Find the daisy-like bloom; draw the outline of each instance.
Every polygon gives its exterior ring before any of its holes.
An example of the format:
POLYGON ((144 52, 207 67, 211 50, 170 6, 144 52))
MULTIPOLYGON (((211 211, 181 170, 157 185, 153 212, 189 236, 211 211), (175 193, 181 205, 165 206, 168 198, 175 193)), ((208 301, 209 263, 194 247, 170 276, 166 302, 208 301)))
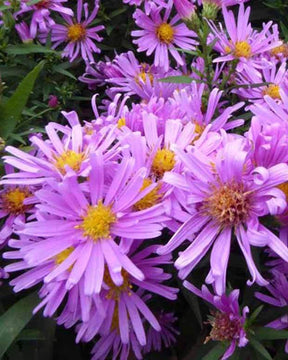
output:
POLYGON ((174 324, 177 320, 177 317, 175 317, 174 313, 165 313, 162 311, 157 315, 157 319, 161 327, 161 332, 156 331, 150 326, 147 332, 147 343, 142 351, 145 353, 149 353, 153 351, 161 351, 163 347, 168 348, 172 346, 176 341, 176 337, 180 334, 175 328, 174 324))
POLYGON ((155 52, 154 63, 156 67, 161 66, 168 72, 170 63, 168 54, 170 53, 179 65, 184 65, 183 59, 175 48, 175 47, 187 50, 194 50, 197 43, 194 39, 196 35, 193 31, 189 30, 184 23, 176 25, 180 18, 179 15, 174 16, 169 22, 169 18, 172 8, 172 3, 169 3, 169 5, 165 10, 163 17, 161 15, 162 7, 158 7, 154 6, 151 11, 149 16, 139 9, 136 10, 133 16, 136 23, 142 30, 138 30, 132 31, 131 36, 139 38, 133 41, 138 47, 138 52, 145 51, 148 56, 155 52))
POLYGON ((29 0, 23 0, 19 2, 21 3, 21 9, 13 15, 17 18, 19 16, 24 14, 28 12, 33 12, 32 18, 30 24, 30 35, 33 40, 36 36, 38 30, 43 33, 47 33, 50 29, 55 23, 53 19, 50 16, 50 12, 53 11, 57 12, 62 15, 73 16, 73 11, 69 8, 63 6, 63 3, 67 2, 67 0, 42 0, 36 3, 31 5, 29 0))
MULTIPOLYGON (((287 274, 288 273, 284 274, 276 270, 272 270, 273 278, 267 286, 266 289, 270 292, 270 296, 262 293, 256 292, 255 296, 263 302, 273 306, 279 307, 283 307, 288 306, 288 283, 287 274)), ((288 315, 283 315, 283 316, 267 324, 266 326, 272 328, 279 330, 288 329, 288 315)), ((285 346, 286 353, 288 353, 288 340, 285 346)))
POLYGON ((77 17, 75 18, 66 14, 61 14, 65 22, 65 25, 58 24, 52 25, 52 33, 51 40, 53 44, 52 48, 54 49, 63 43, 67 44, 62 53, 62 57, 68 57, 71 62, 77 58, 80 54, 84 61, 89 62, 87 61, 93 62, 94 60, 93 53, 99 53, 100 49, 96 46, 95 41, 99 42, 103 40, 97 33, 105 28, 102 25, 89 27, 91 23, 95 20, 99 7, 99 0, 94 0, 92 5, 93 9, 90 16, 88 10, 88 3, 83 4, 83 0, 77 0, 77 17), (84 18, 82 21, 82 13, 84 10, 84 18))
MULTIPOLYGON (((1 219, 5 218, 5 222, 2 226, 0 233, 0 246, 10 237, 14 230, 19 226, 24 225, 25 221, 26 215, 30 215, 34 210, 35 197, 33 193, 35 189, 33 189, 30 187, 21 185, 19 186, 9 185, 5 185, 0 192, 0 217, 1 219)), ((12 168, 8 166, 6 166, 7 173, 14 174, 12 168)))
POLYGON ((156 4, 163 7, 169 6, 169 0, 123 0, 124 4, 135 5, 139 8, 144 1, 144 6, 145 12, 148 16, 155 3, 156 4))
POLYGON ((165 83, 160 82, 159 79, 171 76, 181 75, 180 71, 170 69, 167 71, 163 71, 164 68, 152 66, 146 63, 139 63, 133 52, 129 51, 129 52, 117 55, 113 61, 113 66, 114 74, 112 73, 106 81, 111 85, 109 92, 110 97, 119 92, 123 92, 127 95, 137 95, 144 100, 149 101, 152 96, 162 97, 166 99, 170 96, 177 87, 179 88, 179 84, 165 83))
POLYGON ((164 272, 160 266, 171 263, 171 256, 155 256, 156 245, 135 252, 135 247, 127 254, 133 263, 141 270, 144 275, 144 280, 140 281, 122 269, 122 275, 124 280, 121 285, 116 285, 112 280, 107 268, 105 268, 103 289, 100 294, 101 304, 100 309, 96 307, 91 312, 89 321, 84 322, 77 327, 77 335, 76 342, 83 341, 90 341, 96 334, 107 334, 116 329, 120 333, 120 337, 123 344, 129 344, 129 332, 133 331, 140 345, 145 346, 147 342, 144 327, 144 320, 158 332, 161 330, 159 323, 149 308, 146 303, 150 296, 143 296, 143 290, 147 290, 151 293, 155 293, 171 300, 175 300, 178 289, 164 285, 163 282, 170 279, 171 275, 164 272))
POLYGON ((236 349, 236 346, 241 347, 245 347, 248 342, 246 335, 244 326, 249 309, 246 305, 243 309, 241 314, 238 301, 240 292, 239 290, 233 290, 228 296, 224 294, 220 296, 211 294, 207 287, 203 284, 201 291, 187 281, 184 281, 184 286, 189 290, 206 301, 212 304, 217 310, 213 311, 209 322, 212 328, 210 334, 206 340, 206 342, 210 340, 215 341, 227 342, 230 344, 221 358, 221 360, 225 360, 230 358, 236 349))
POLYGON ((236 23, 233 12, 223 7, 223 13, 225 24, 225 29, 227 29, 228 37, 222 27, 218 29, 213 22, 209 22, 212 31, 218 41, 215 46, 215 49, 221 53, 221 56, 215 59, 214 62, 230 61, 237 60, 239 61, 237 68, 238 71, 242 71, 243 63, 247 63, 253 66, 263 66, 263 65, 257 56, 269 51, 278 46, 282 45, 281 41, 277 42, 274 41, 274 36, 269 31, 272 24, 272 21, 264 25, 262 31, 258 32, 254 31, 249 23, 250 7, 245 10, 244 5, 240 3, 237 23, 236 23))
POLYGON ((244 72, 237 74, 237 81, 236 81, 238 85, 246 84, 260 84, 265 82, 270 84, 263 86, 255 87, 248 89, 250 88, 239 88, 234 91, 243 98, 253 102, 259 101, 264 103, 264 96, 268 95, 273 99, 277 100, 281 100, 280 90, 282 89, 284 92, 288 92, 288 73, 286 69, 286 64, 284 61, 278 69, 276 64, 274 64, 270 67, 266 67, 257 71, 256 69, 252 69, 249 65, 244 67, 244 72))
MULTIPOLYGON (((17 253, 17 258, 22 258, 29 267, 36 269, 43 266, 55 266, 43 280, 48 283, 70 270, 65 285, 66 289, 71 290, 84 276, 84 294, 89 295, 100 292, 103 282, 105 263, 109 271, 112 280, 116 285, 121 285, 124 279, 121 273, 122 268, 137 279, 143 280, 143 274, 122 251, 116 240, 120 238, 135 239, 149 239, 157 237, 161 234, 162 225, 167 219, 162 204, 158 204, 148 209, 136 212, 132 206, 156 186, 151 184, 146 190, 140 191, 146 174, 146 169, 142 168, 135 172, 134 160, 130 158, 124 158, 121 163, 114 166, 106 167, 102 153, 96 152, 90 159, 91 169, 87 182, 78 182, 77 174, 67 169, 67 173, 62 182, 58 183, 53 182, 53 188, 45 187, 34 194, 40 202, 37 206, 36 221, 26 223, 24 228, 16 232, 21 236, 23 235, 28 238, 17 253), (55 265, 55 258, 60 257, 61 261, 55 265)), ((11 247, 20 245, 10 242, 11 247)))
POLYGON ((244 121, 240 119, 229 122, 228 121, 232 114, 244 105, 242 101, 230 107, 226 107, 225 109, 221 109, 221 104, 220 100, 223 92, 216 88, 213 89, 209 95, 206 107, 203 103, 205 94, 205 84, 200 84, 200 85, 193 81, 190 87, 188 87, 179 91, 175 91, 170 101, 173 105, 179 108, 179 112, 182 112, 182 123, 192 122, 195 126, 195 130, 199 138, 210 123, 210 131, 218 131, 222 129, 228 130, 243 125, 244 121), (220 112, 220 115, 216 116, 217 112, 220 112))
POLYGON ((233 232, 245 259, 253 281, 246 282, 250 285, 256 281, 260 285, 266 285, 267 281, 263 278, 256 268, 251 252, 251 246, 266 247, 271 248, 275 253, 288 262, 288 249, 279 238, 259 222, 259 218, 268 214, 276 215, 282 213, 286 207, 285 194, 275 187, 288 180, 288 165, 283 163, 267 168, 261 167, 255 168, 249 157, 249 143, 244 139, 234 137, 220 148, 213 157, 205 155, 196 149, 186 152, 175 147, 175 153, 186 168, 185 175, 166 173, 162 180, 180 189, 186 194, 187 203, 196 207, 189 220, 184 223, 174 235, 168 243, 157 251, 162 254, 170 252, 179 246, 189 237, 194 236, 193 240, 186 250, 182 251, 175 263, 176 268, 180 269, 180 277, 185 278, 196 266, 212 246, 210 261, 211 269, 206 279, 206 283, 212 283, 217 294, 224 294, 226 287, 226 273, 230 253, 231 239, 233 232))
POLYGON ((9 145, 5 150, 13 156, 3 156, 4 162, 19 170, 19 172, 7 174, 1 181, 2 184, 42 184, 49 178, 53 178, 60 181, 66 173, 68 168, 80 176, 87 176, 89 172, 90 166, 89 158, 90 154, 97 150, 105 154, 106 159, 113 157, 118 144, 113 145, 115 138, 114 130, 108 127, 104 127, 90 138, 88 144, 86 143, 85 130, 80 124, 77 114, 73 111, 68 113, 62 112, 68 121, 70 126, 65 126, 55 123, 50 123, 45 127, 49 140, 43 140, 37 136, 32 136, 30 140, 36 152, 35 154, 29 154, 9 145))

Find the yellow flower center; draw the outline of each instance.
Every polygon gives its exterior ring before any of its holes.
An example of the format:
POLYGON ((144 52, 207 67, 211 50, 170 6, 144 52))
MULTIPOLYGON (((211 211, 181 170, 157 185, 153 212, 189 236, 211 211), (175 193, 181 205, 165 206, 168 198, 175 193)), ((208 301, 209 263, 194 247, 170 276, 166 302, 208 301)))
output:
POLYGON ((85 39, 86 35, 86 30, 84 26, 82 24, 78 23, 77 24, 69 25, 67 28, 67 36, 69 41, 72 42, 77 42, 82 40, 85 39))
POLYGON ((1 195, 3 203, 3 209, 7 211, 9 213, 17 215, 21 214, 25 212, 29 206, 28 206, 24 204, 24 200, 32 195, 28 189, 16 187, 16 188, 11 189, 6 191, 1 195))
POLYGON ((54 156, 55 160, 55 166, 64 176, 65 172, 66 174, 65 165, 67 165, 76 172, 80 170, 81 165, 85 157, 84 153, 78 153, 72 150, 67 150, 60 155, 58 156, 54 156))
POLYGON ((233 183, 229 184, 223 184, 219 187, 215 187, 213 192, 211 196, 206 199, 203 204, 202 209, 205 213, 215 219, 220 225, 225 226, 232 226, 237 225, 243 222, 247 219, 249 211, 250 206, 249 197, 248 199, 249 193, 244 191, 244 188, 242 184, 233 183))
POLYGON ((137 84, 137 85, 141 86, 141 84, 143 81, 146 85, 147 79, 147 75, 148 77, 151 85, 153 83, 154 79, 154 77, 152 73, 151 72, 151 67, 147 64, 143 63, 142 62, 140 71, 135 77, 135 81, 137 84), (140 81, 141 79, 141 83, 140 81))
POLYGON ((55 264, 59 265, 65 261, 74 250, 74 248, 72 247, 70 247, 66 249, 62 251, 62 252, 55 256, 55 264))
POLYGON ((167 171, 171 171, 174 167, 176 162, 175 158, 175 154, 171 150, 165 149, 159 149, 156 153, 152 163, 152 171, 158 178, 162 178, 165 172, 167 171))
POLYGON ((119 128, 119 129, 126 125, 126 119, 123 117, 119 119, 117 123, 117 128, 119 128))
MULTIPOLYGON (((159 183, 155 188, 146 195, 140 200, 134 204, 134 209, 137 210, 143 210, 149 208, 153 206, 161 199, 162 195, 158 193, 161 186, 159 183)), ((148 178, 144 178, 143 184, 140 190, 141 191, 145 189, 152 184, 152 180, 148 178)))
POLYGON ((248 58, 251 57, 251 47, 248 43, 247 41, 239 41, 241 42, 236 42, 235 47, 234 53, 235 57, 239 58, 242 57, 248 58))
POLYGON ((170 24, 166 23, 162 23, 161 25, 157 27, 156 32, 156 34, 159 40, 164 43, 169 44, 173 41, 174 37, 174 30, 172 26, 170 24))
POLYGON ((278 46, 274 48, 270 51, 272 55, 276 56, 282 53, 283 54, 285 54, 287 50, 287 45, 286 47, 283 43, 283 45, 278 46))
POLYGON ((269 95, 271 98, 276 99, 281 99, 280 90, 279 92, 280 88, 278 85, 274 84, 269 84, 269 86, 263 91, 263 95, 269 95))
POLYGON ((111 210, 110 206, 105 206, 99 199, 97 206, 89 206, 86 214, 83 218, 81 225, 77 225, 75 228, 82 230, 84 236, 96 241, 100 239, 106 239, 110 237, 110 229, 112 224, 116 222, 117 219, 115 214, 111 210))

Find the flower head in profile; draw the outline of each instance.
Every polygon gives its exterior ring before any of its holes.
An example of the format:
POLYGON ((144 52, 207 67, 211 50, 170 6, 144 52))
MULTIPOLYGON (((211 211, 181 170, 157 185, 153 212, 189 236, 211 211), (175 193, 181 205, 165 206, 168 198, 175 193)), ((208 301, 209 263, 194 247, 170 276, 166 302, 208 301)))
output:
POLYGON ((249 310, 248 306, 244 307, 241 314, 238 301, 240 292, 239 290, 234 290, 228 295, 224 294, 220 296, 212 294, 205 285, 203 285, 201 291, 189 282, 184 281, 184 286, 189 290, 206 301, 212 304, 217 310, 213 311, 209 321, 212 328, 210 334, 206 340, 206 342, 210 340, 215 341, 228 342, 229 346, 220 360, 225 360, 230 358, 236 349, 236 346, 243 347, 247 345, 248 341, 244 327, 247 314, 249 310))
POLYGON ((186 204, 194 205, 190 219, 183 224, 168 243, 158 250, 159 253, 166 253, 175 249, 193 234, 193 239, 187 249, 182 251, 174 265, 180 270, 179 274, 183 279, 190 273, 211 248, 210 271, 206 279, 206 283, 212 283, 217 294, 224 294, 226 287, 226 275, 233 232, 245 259, 252 278, 247 284, 256 282, 260 285, 266 285, 267 281, 263 278, 257 269, 251 253, 251 246, 265 247, 270 248, 286 261, 288 261, 288 249, 277 236, 260 223, 259 218, 267 214, 276 215, 283 212, 286 207, 286 198, 284 193, 275 186, 288 181, 288 164, 281 163, 269 168, 260 167, 254 168, 249 157, 248 142, 241 138, 229 141, 212 156, 206 156, 195 148, 187 152, 175 148, 175 153, 182 162, 186 169, 184 177, 171 173, 165 173, 163 180, 183 191, 186 196, 186 204))
POLYGON ((72 15, 62 14, 65 24, 56 24, 52 26, 52 34, 51 38, 54 49, 63 43, 67 44, 66 45, 62 53, 62 57, 68 57, 71 62, 81 55, 84 61, 89 62, 93 62, 94 60, 93 53, 100 53, 100 49, 96 46, 95 41, 99 42, 103 39, 97 33, 105 27, 101 25, 91 27, 90 24, 95 20, 99 7, 99 0, 93 0, 93 9, 90 16, 88 10, 88 3, 83 4, 83 0, 77 0, 77 15, 75 19, 72 15), (84 11, 84 19, 82 19, 82 14, 84 11))
POLYGON ((139 9, 136 10, 133 16, 136 23, 142 30, 136 30, 131 32, 132 36, 138 38, 138 39, 132 41, 138 46, 138 52, 146 51, 148 56, 155 52, 154 61, 155 66, 162 66, 166 72, 168 71, 170 62, 169 57, 169 52, 179 65, 184 65, 184 62, 178 51, 175 49, 176 47, 187 50, 194 50, 197 43, 194 39, 196 35, 193 31, 189 30, 184 23, 177 24, 180 18, 179 15, 174 16, 170 21, 169 18, 172 8, 172 3, 168 3, 170 4, 165 10, 163 18, 161 14, 163 8, 154 6, 151 11, 149 16, 139 9))
MULTIPOLYGON (((28 0, 20 1, 21 5, 20 10, 14 14, 16 18, 28 12, 32 12, 32 18, 30 24, 30 35, 33 40, 36 36, 38 31, 41 33, 47 33, 50 29, 55 23, 53 19, 50 16, 50 12, 53 11, 57 12, 62 15, 67 16, 73 16, 73 12, 72 9, 63 6, 63 3, 67 2, 67 0, 41 0, 34 4, 29 4, 32 2, 28 0)), ((22 25, 22 34, 24 29, 24 25, 22 25)))

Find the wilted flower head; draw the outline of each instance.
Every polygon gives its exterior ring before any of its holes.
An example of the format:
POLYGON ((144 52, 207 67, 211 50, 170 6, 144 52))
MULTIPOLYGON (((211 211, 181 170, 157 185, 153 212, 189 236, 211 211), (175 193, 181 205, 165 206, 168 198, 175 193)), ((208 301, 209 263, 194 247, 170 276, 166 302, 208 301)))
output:
POLYGON ((233 290, 228 296, 224 294, 220 296, 211 294, 207 287, 203 284, 201 291, 189 282, 184 281, 184 286, 196 295, 202 298, 213 305, 218 311, 213 311, 209 322, 212 327, 210 334, 206 341, 212 340, 215 341, 228 342, 229 346, 221 358, 221 360, 229 359, 235 351, 236 346, 243 347, 247 345, 248 341, 244 327, 247 314, 249 310, 248 306, 244 307, 241 314, 238 301, 240 292, 239 290, 233 290))

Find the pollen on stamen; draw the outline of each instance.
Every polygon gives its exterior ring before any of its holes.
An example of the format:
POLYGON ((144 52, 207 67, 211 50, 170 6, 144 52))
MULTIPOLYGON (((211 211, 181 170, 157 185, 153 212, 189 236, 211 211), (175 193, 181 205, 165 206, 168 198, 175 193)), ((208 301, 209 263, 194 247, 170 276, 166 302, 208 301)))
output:
POLYGON ((250 201, 249 197, 250 193, 246 192, 242 184, 234 183, 228 184, 222 184, 218 187, 215 186, 212 193, 209 197, 205 199, 201 209, 205 214, 209 215, 213 218, 222 226, 234 226, 239 224, 245 221, 249 214, 250 205, 250 201))
POLYGON ((24 200, 29 197, 33 195, 31 193, 27 188, 23 188, 15 187, 17 188, 12 188, 6 191, 1 195, 3 204, 2 205, 4 210, 11 214, 18 215, 23 213, 30 207, 24 204, 24 200))
POLYGON ((160 149, 157 151, 153 160, 151 169, 154 175, 158 178, 162 178, 165 172, 167 171, 171 171, 174 167, 176 163, 175 157, 175 153, 173 151, 163 148, 165 149, 160 149))
POLYGON ((263 95, 268 95, 273 99, 281 99, 280 90, 280 89, 279 85, 273 84, 269 84, 263 92, 263 95))
MULTIPOLYGON (((156 205, 163 195, 159 193, 159 192, 161 185, 162 184, 158 184, 158 185, 140 200, 134 204, 134 209, 137 210, 144 210, 153 206, 156 205)), ((150 178, 145 178, 143 182, 143 184, 140 190, 141 191, 142 191, 152 184, 153 182, 150 178)))
POLYGON ((54 164, 57 169, 61 172, 61 174, 65 175, 66 171, 65 169, 65 165, 67 165, 77 173, 80 169, 82 163, 85 159, 85 154, 82 152, 78 153, 72 150, 67 150, 60 155, 58 156, 54 156, 54 164))
POLYGON ((85 39, 86 35, 86 31, 85 27, 81 24, 79 23, 75 23, 77 24, 69 25, 67 28, 67 37, 70 42, 77 42, 82 40, 85 39))
POLYGON ((105 206, 100 199, 96 206, 89 206, 84 216, 81 224, 74 227, 77 229, 81 229, 83 233, 84 237, 86 237, 96 241, 100 239, 106 239, 110 238, 110 229, 112 225, 116 222, 117 218, 115 214, 112 211, 110 206, 105 206))
POLYGON ((174 30, 172 26, 170 24, 166 23, 162 23, 161 25, 157 27, 156 32, 156 34, 159 40, 164 43, 166 44, 170 44, 174 39, 174 30))
POLYGON ((235 43, 235 48, 234 53, 235 57, 239 58, 242 57, 246 58, 250 58, 252 54, 251 47, 248 43, 247 41, 240 41, 235 43))

